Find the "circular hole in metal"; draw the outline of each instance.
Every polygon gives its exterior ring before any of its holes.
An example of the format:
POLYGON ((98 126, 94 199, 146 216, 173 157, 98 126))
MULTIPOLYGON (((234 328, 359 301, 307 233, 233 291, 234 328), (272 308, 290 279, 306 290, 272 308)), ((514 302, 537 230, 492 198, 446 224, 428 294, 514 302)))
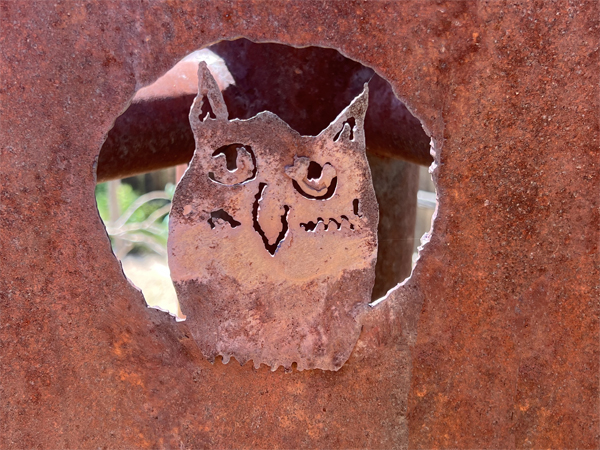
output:
MULTIPOLYGON (((410 276, 421 235, 428 230, 435 203, 435 195, 429 175, 421 167, 430 165, 429 140, 420 123, 394 94, 389 83, 371 69, 345 57, 335 50, 316 47, 296 48, 278 44, 259 44, 243 39, 233 41, 223 41, 187 56, 153 84, 139 90, 130 106, 116 121, 99 155, 97 177, 100 182, 122 179, 141 195, 149 188, 142 181, 166 176, 173 185, 177 182, 193 154, 195 145, 188 118, 190 107, 197 92, 196 72, 199 60, 206 61, 224 96, 230 119, 247 119, 262 111, 272 111, 302 135, 316 135, 330 124, 337 115, 362 89, 365 82, 369 82, 369 107, 365 121, 367 154, 380 211, 378 234, 378 256, 372 300, 380 299, 391 289, 410 276), (149 174, 161 169, 161 175, 149 174)), ((311 167, 308 179, 318 177, 316 167, 311 167)))

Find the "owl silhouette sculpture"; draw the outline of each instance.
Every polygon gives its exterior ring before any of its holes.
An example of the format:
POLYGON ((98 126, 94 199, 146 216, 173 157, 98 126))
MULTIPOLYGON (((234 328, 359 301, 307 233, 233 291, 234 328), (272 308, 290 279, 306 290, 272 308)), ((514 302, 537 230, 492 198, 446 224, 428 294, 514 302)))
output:
POLYGON ((378 210, 366 155, 363 125, 368 99, 367 87, 319 136, 302 136, 273 113, 263 112, 247 120, 229 120, 223 97, 204 62, 199 64, 198 75, 199 91, 190 111, 190 121, 196 144, 194 156, 175 192, 169 226, 169 265, 179 300, 194 339, 207 359, 212 361, 220 354, 226 364, 233 356, 241 365, 252 359, 256 368, 265 363, 275 371, 280 365, 289 370, 295 362, 298 370, 313 369, 338 370, 350 356, 361 329, 357 318, 368 306, 373 285, 377 248, 378 210))

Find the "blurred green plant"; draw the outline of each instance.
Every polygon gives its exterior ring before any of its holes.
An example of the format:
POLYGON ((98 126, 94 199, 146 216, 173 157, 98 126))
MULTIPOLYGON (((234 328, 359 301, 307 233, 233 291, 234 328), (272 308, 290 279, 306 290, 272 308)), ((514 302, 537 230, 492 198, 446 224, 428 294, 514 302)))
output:
POLYGON ((116 180, 96 185, 95 193, 99 213, 105 225, 116 256, 121 259, 131 251, 154 252, 162 256, 166 256, 166 248, 168 233, 168 221, 171 203, 175 189, 174 184, 168 183, 163 191, 154 191, 143 194, 138 193, 128 184, 116 180))

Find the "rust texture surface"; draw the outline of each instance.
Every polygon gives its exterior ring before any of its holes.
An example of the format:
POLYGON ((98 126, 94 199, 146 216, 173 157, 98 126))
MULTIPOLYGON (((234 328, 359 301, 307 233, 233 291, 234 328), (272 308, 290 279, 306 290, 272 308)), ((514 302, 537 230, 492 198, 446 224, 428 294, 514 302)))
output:
POLYGON ((595 448, 599 447, 598 162, 599 10, 596 1, 552 2, 253 2, 37 2, 0 1, 0 447, 5 448, 485 448, 595 448), (124 277, 96 211, 94 196, 96 160, 107 134, 139 88, 150 84, 191 51, 240 36, 254 41, 332 48, 374 70, 389 83, 434 140, 439 205, 433 231, 411 278, 361 318, 362 330, 351 356, 339 371, 306 370, 289 372, 206 361, 185 322, 176 323, 164 313, 146 308, 142 296, 124 277))
POLYGON ((368 307, 375 276, 378 211, 365 150, 364 118, 368 103, 367 88, 324 130, 316 136, 302 136, 273 113, 264 112, 245 120, 228 120, 228 112, 219 88, 204 61, 198 68, 198 93, 189 115, 196 143, 194 158, 176 190, 169 223, 169 266, 180 303, 188 318, 187 324, 202 353, 212 362, 218 354, 227 363, 232 356, 243 365, 250 359, 256 368, 265 363, 274 371, 281 365, 288 371, 295 362, 299 370, 312 369, 337 370, 346 362, 358 338, 361 326, 357 319, 368 307))

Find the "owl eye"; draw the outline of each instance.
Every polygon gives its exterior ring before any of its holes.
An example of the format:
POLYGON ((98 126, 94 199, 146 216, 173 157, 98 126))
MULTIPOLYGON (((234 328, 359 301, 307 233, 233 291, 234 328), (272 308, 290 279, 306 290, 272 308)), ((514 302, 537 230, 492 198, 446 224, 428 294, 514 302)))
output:
POLYGON ((297 192, 307 199, 320 200, 326 200, 331 198, 335 193, 337 185, 337 171, 329 162, 322 166, 316 162, 304 157, 295 157, 293 166, 286 166, 285 171, 286 175, 292 179, 292 183, 297 192))
POLYGON ((236 143, 221 147, 213 152, 210 162, 208 176, 210 180, 218 184, 229 186, 239 185, 251 181, 255 178, 257 173, 256 160, 255 156, 250 146, 236 143))

